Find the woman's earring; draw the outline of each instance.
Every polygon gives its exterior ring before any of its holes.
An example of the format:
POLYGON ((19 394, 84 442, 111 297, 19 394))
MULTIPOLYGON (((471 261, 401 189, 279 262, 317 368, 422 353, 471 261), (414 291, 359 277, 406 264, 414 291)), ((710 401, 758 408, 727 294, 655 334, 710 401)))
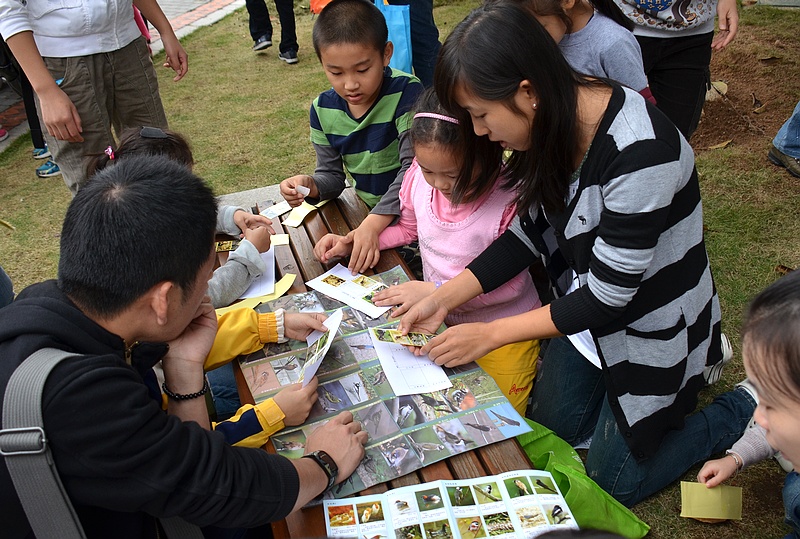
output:
POLYGON ((532 107, 534 110, 537 109, 537 105, 538 107, 537 103, 533 103, 532 106, 532 107))

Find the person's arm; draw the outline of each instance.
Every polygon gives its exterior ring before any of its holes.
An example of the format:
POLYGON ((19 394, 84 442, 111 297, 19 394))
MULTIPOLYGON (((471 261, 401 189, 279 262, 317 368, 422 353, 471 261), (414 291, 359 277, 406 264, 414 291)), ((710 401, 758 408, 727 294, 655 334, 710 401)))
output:
POLYGON ((734 40, 738 31, 738 24, 739 18, 736 0, 718 0, 717 7, 717 17, 719 30, 712 42, 711 46, 713 50, 719 51, 723 49, 734 40))
POLYGON ((400 134, 398 147, 401 166, 397 174, 395 179, 389 187, 376 206, 371 210, 370 215, 384 215, 393 217, 389 221, 389 225, 400 213, 399 193, 405 177, 413 162, 414 156, 414 150, 409 131, 405 131, 400 134))
POLYGON ((279 338, 283 337, 285 312, 281 309, 273 313, 259 313, 250 308, 242 308, 229 311, 219 317, 217 335, 205 360, 204 369, 209 371, 224 365, 240 355, 251 353, 261 349, 266 343, 277 342, 279 338))
POLYGON ((267 268, 257 248, 249 240, 243 240, 235 251, 231 252, 226 263, 216 269, 208 283, 208 293, 215 308, 225 307, 237 300, 247 289, 253 281, 264 273, 267 268))
POLYGON ((176 74, 173 80, 176 82, 183 78, 188 71, 188 55, 180 43, 175 34, 171 25, 156 0, 134 0, 133 3, 139 9, 143 15, 159 32, 164 48, 166 60, 164 66, 172 68, 176 74))
POLYGON ((318 192, 318 197, 309 196, 310 202, 316 202, 320 200, 327 200, 335 198, 339 196, 346 186, 346 182, 342 157, 338 150, 332 146, 313 143, 317 164, 313 175, 311 176, 318 192))
POLYGON ((82 123, 76 107, 69 98, 58 86, 47 68, 35 42, 32 31, 23 31, 7 38, 6 42, 25 73, 39 99, 42 118, 49 134, 57 139, 72 142, 82 142, 82 123))

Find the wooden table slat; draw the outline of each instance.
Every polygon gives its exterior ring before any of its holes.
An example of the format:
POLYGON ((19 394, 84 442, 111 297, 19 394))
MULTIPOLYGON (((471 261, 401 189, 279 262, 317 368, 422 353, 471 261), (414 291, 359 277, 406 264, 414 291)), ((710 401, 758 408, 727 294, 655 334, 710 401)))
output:
POLYGON ((290 244, 299 268, 300 273, 299 277, 305 282, 321 274, 325 271, 320 262, 314 257, 313 250, 313 245, 304 227, 285 227, 290 239, 290 244))

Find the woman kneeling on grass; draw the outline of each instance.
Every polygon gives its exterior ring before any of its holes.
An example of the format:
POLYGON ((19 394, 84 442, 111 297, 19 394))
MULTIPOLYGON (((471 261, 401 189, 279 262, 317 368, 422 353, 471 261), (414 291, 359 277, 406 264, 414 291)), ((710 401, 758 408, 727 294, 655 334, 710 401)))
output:
POLYGON ((552 337, 532 394, 532 419, 548 427, 573 445, 592 436, 586 467, 590 477, 621 502, 629 506, 662 489, 698 461, 727 448, 741 435, 755 409, 755 400, 744 387, 720 396, 708 407, 686 418, 696 408, 698 391, 705 385, 704 370, 722 361, 719 304, 703 239, 700 193, 691 147, 667 118, 635 92, 607 80, 588 78, 571 70, 551 38, 531 14, 511 4, 477 8, 450 34, 441 51, 434 84, 442 103, 464 127, 511 151, 507 176, 518 191, 518 216, 509 229, 458 275, 409 309, 401 321, 401 330, 433 331, 452 309, 475 296, 495 289, 541 256, 558 297, 547 306, 487 323, 466 323, 450 328, 421 349, 438 363, 450 366, 468 362, 508 343, 552 337))

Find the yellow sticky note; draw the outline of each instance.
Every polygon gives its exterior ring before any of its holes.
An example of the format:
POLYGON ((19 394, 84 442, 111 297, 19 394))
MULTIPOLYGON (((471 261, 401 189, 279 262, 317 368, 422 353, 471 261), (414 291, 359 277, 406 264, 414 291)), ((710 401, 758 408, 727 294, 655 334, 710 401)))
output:
POLYGON ((246 308, 253 308, 259 304, 277 299, 285 294, 291 287, 296 277, 296 274, 287 274, 275 284, 275 288, 273 293, 257 297, 249 298, 243 300, 226 307, 215 309, 218 316, 235 309, 246 308))
POLYGON ((289 245, 289 234, 275 234, 270 237, 271 245, 289 245))
POLYGON ((724 485, 708 488, 703 484, 699 483, 681 481, 682 512, 681 517, 708 519, 729 519, 742 520, 742 488, 724 485))
POLYGON ((305 201, 299 206, 293 208, 286 219, 282 224, 286 226, 297 227, 301 225, 306 216, 314 210, 324 205, 328 200, 318 202, 315 206, 305 201))

